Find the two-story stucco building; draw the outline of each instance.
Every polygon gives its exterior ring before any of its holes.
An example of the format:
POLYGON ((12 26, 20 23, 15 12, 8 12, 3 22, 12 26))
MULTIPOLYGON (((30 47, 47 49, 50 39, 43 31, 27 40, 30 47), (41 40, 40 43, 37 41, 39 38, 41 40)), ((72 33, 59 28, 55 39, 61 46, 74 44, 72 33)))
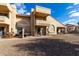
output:
POLYGON ((13 33, 12 34, 14 35, 18 34, 19 35, 23 33, 25 35, 34 35, 32 36, 37 35, 50 35, 57 34, 58 33, 60 29, 65 29, 65 26, 61 23, 53 18, 51 15, 51 9, 39 6, 37 6, 34 8, 32 10, 30 14, 31 15, 26 15, 18 14, 16 11, 16 6, 13 4, 6 4, 2 3, 2 5, 0 2, 0 36, 4 36, 5 35, 13 33))

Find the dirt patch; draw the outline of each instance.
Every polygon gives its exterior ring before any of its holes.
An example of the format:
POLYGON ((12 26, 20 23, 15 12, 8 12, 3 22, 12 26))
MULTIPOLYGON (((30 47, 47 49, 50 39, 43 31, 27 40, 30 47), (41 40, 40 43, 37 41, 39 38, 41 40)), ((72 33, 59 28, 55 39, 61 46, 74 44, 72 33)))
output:
POLYGON ((76 36, 77 35, 66 34, 64 35, 57 35, 51 36, 37 37, 27 37, 23 39, 19 38, 21 39, 16 39, 16 38, 13 40, 1 40, 0 43, 0 55, 9 56, 27 56, 25 55, 30 56, 79 56, 79 36, 78 35, 76 36))

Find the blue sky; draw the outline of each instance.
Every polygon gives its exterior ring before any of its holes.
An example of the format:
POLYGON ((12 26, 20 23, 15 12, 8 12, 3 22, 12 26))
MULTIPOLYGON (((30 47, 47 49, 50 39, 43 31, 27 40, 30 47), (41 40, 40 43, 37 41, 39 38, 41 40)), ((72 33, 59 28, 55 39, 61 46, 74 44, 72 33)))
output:
POLYGON ((49 8, 51 9, 51 16, 55 18, 57 20, 64 24, 75 24, 75 26, 78 21, 79 23, 79 4, 77 3, 19 3, 15 4, 17 8, 17 12, 23 14, 29 14, 29 13, 31 10, 33 8, 37 5, 49 8))

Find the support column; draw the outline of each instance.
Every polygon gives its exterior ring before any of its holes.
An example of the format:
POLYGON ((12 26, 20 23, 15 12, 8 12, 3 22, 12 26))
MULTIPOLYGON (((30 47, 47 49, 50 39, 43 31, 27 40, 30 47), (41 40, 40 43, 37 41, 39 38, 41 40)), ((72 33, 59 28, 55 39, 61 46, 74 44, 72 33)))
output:
POLYGON ((37 31, 37 27, 35 30, 35 36, 39 35, 38 34, 37 31))
POLYGON ((40 31, 41 37, 43 34, 43 28, 41 28, 40 31))
POLYGON ((48 32, 48 27, 46 27, 46 35, 50 34, 48 32))
POLYGON ((25 32, 24 28, 22 28, 22 38, 24 38, 24 32, 25 32))
POLYGON ((34 36, 35 36, 35 10, 31 15, 31 35, 34 36))
POLYGON ((5 36, 7 31, 6 30, 7 27, 5 27, 4 30, 4 36, 5 36))
POLYGON ((55 34, 57 34, 57 27, 55 27, 55 34))
POLYGON ((65 27, 65 33, 69 32, 67 31, 67 27, 65 27))
POLYGON ((9 21, 10 19, 9 28, 9 33, 11 33, 11 28, 13 23, 12 18, 12 12, 9 12, 9 21))

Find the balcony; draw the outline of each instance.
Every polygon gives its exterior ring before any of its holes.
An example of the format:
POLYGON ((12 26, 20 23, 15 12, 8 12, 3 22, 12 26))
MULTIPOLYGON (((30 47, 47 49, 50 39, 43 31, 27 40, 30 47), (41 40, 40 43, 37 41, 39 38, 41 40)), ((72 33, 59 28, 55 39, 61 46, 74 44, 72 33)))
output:
POLYGON ((51 9, 39 6, 36 6, 36 12, 38 12, 46 14, 51 14, 51 9))
POLYGON ((8 17, 6 16, 0 16, 0 23, 2 23, 9 24, 10 22, 8 17))
POLYGON ((36 19, 35 25, 38 26, 48 26, 48 25, 47 21, 43 20, 36 19))
POLYGON ((7 3, 0 3, 0 5, 7 6, 7 3))
POLYGON ((5 3, 0 3, 0 12, 8 12, 9 10, 9 4, 5 3))

